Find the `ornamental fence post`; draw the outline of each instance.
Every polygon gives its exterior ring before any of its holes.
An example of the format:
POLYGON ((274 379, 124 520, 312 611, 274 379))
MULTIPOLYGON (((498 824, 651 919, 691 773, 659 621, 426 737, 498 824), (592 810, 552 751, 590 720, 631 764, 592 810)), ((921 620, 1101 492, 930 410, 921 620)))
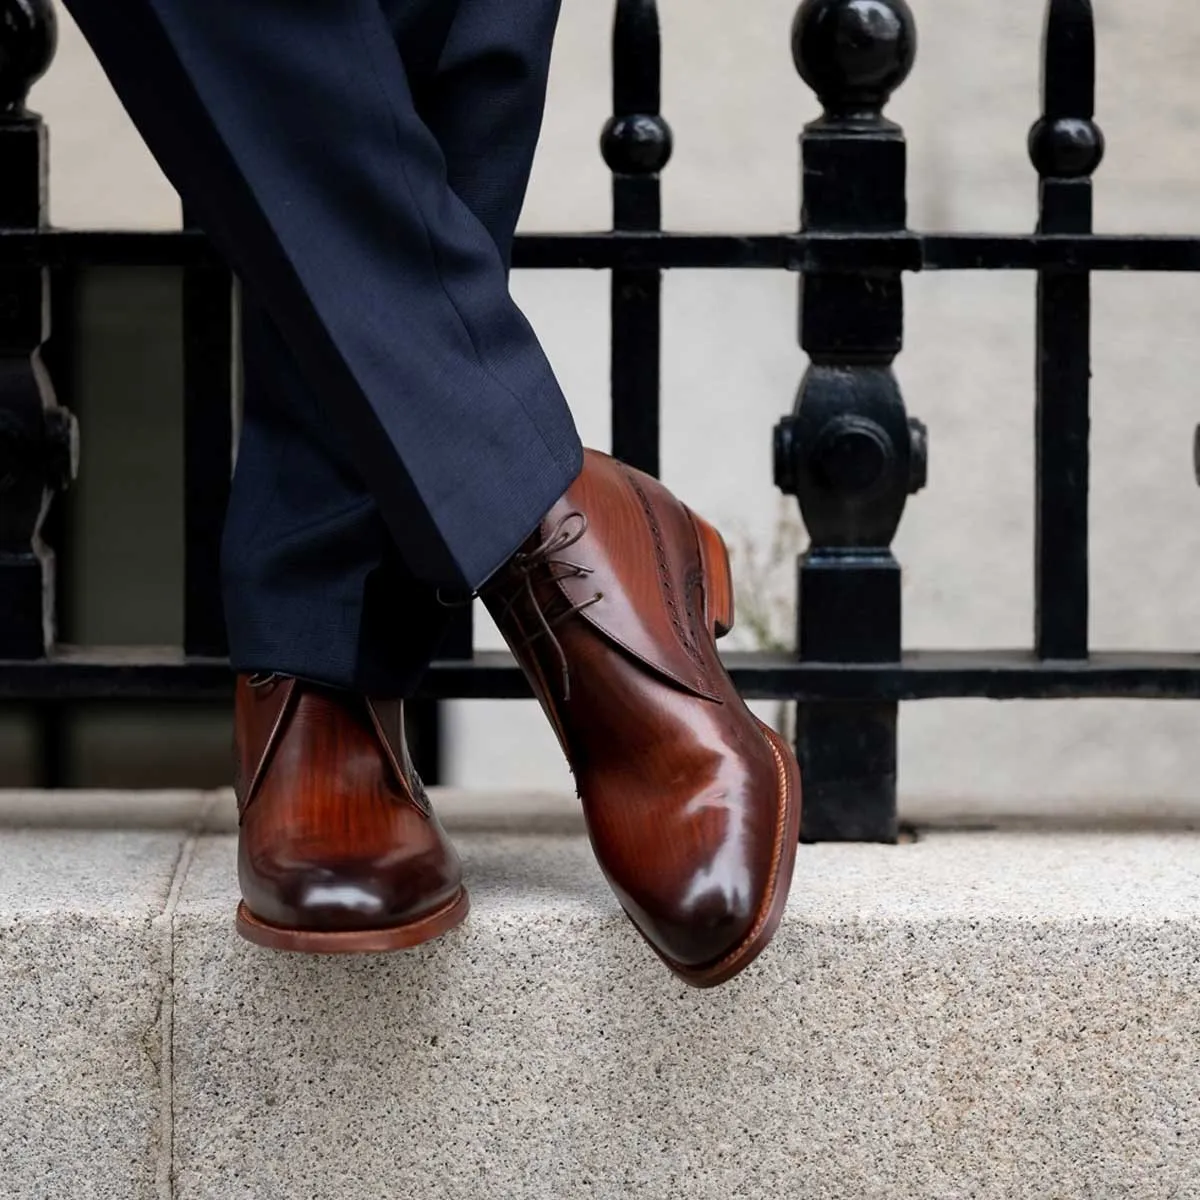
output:
MULTIPOLYGON (((38 261, 0 267, 0 658, 31 660, 45 657, 54 645, 54 556, 41 537, 51 498, 74 478, 77 460, 77 431, 72 416, 58 406, 40 353, 49 333, 49 271, 38 261)), ((49 0, 6 0, 0 7, 0 228, 36 230, 47 225, 48 145, 44 122, 24 105, 31 86, 49 67, 56 45, 56 18, 49 0)))
MULTIPOLYGON (((810 360, 793 413, 776 430, 776 482, 784 492, 797 497, 811 543, 799 566, 798 656, 805 663, 895 663, 901 659, 901 571, 890 549, 909 495, 925 486, 926 444, 924 427, 909 419, 892 366, 903 345, 903 282, 897 269, 807 272, 801 279, 800 341, 810 360)), ((905 0, 804 0, 793 24, 793 54, 799 72, 821 101, 825 112, 801 136, 803 179, 802 232, 867 234, 906 230, 906 143, 901 128, 882 116, 884 105, 911 70, 916 52, 916 24, 905 0)), ((896 788, 898 704, 890 701, 831 702, 801 704, 797 724, 797 749, 805 785, 804 840, 894 842, 898 835, 896 788)))

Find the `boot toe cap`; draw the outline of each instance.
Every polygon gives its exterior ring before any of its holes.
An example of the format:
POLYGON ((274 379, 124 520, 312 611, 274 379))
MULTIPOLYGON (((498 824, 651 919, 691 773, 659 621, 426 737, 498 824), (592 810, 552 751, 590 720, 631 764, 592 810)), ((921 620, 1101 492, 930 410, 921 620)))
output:
POLYGON ((641 903, 626 902, 626 911, 645 938, 667 960, 685 968, 696 969, 716 963, 739 947, 750 933, 755 919, 756 906, 752 896, 744 890, 710 890, 676 903, 652 902, 641 903))
POLYGON ((402 870, 381 871, 376 863, 347 863, 338 865, 303 866, 298 863, 263 871, 244 863, 240 872, 242 888, 249 909, 262 921, 287 928, 331 932, 376 929, 411 923, 448 904, 461 888, 461 880, 431 864, 408 863, 402 870))

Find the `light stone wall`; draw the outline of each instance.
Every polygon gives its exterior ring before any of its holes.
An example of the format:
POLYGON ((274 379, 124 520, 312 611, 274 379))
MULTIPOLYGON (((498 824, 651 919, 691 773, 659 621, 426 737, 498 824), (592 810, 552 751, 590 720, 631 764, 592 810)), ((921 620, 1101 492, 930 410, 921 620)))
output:
MULTIPOLYGON (((1025 646, 1031 639, 1033 280, 1028 276, 930 275, 909 283, 908 348, 898 366, 911 411, 931 428, 931 486, 913 502, 896 546, 906 572, 906 643, 915 647, 1025 646)), ((1200 416, 1191 381, 1200 375, 1200 349, 1193 335, 1200 282, 1186 277, 1102 277, 1095 284, 1093 634, 1100 648, 1182 649, 1200 643, 1200 499, 1193 476, 1190 436, 1200 416)), ((666 50, 665 106, 678 146, 665 180, 667 224, 676 229, 768 230, 795 227, 797 210, 796 134, 817 109, 790 62, 787 33, 796 0, 662 0, 666 50)), ((666 288, 665 471, 668 482, 742 542, 765 547, 784 509, 770 481, 770 427, 790 405, 804 362, 795 342, 795 283, 787 277, 749 272, 672 275, 666 288)), ((1193 706, 1101 703, 996 706, 980 702, 915 706, 904 710, 902 757, 905 796, 966 808, 1087 802, 1200 801, 1200 745, 1193 706)), ((917 69, 889 110, 910 135, 912 224, 929 229, 1027 230, 1035 219, 1036 184, 1023 144, 1036 111, 1042 0, 914 0, 922 43, 917 69)), ((1193 199, 1200 196, 1200 96, 1192 84, 1200 50, 1200 17, 1186 0, 1099 1, 1100 74, 1098 119, 1109 137, 1109 156, 1098 177, 1097 218, 1101 230, 1164 232, 1194 229, 1193 199)), ((59 61, 33 96, 53 132, 53 214, 62 225, 168 227, 178 222, 178 203, 132 132, 76 31, 65 21, 59 61)), ((524 221, 526 229, 603 228, 609 222, 608 177, 595 145, 610 106, 606 45, 612 5, 591 0, 566 0, 547 124, 524 221)), ((602 276, 524 275, 514 284, 562 377, 588 441, 607 442, 606 280, 602 276)), ((456 708, 454 782, 471 786, 565 786, 568 781, 547 728, 528 706, 472 705, 456 708)), ((793 572, 784 567, 774 587, 786 599, 793 572)))

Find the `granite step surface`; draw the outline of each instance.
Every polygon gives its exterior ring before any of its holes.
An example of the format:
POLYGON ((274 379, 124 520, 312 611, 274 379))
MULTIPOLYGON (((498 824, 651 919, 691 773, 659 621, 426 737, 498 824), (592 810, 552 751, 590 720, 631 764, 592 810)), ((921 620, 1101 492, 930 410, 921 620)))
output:
POLYGON ((772 949, 732 985, 696 993, 671 978, 626 922, 595 867, 572 806, 555 797, 436 797, 463 853, 474 907, 466 925, 441 941, 407 954, 341 959, 296 957, 259 950, 233 935, 235 841, 229 796, 0 796, 0 1197, 219 1200, 645 1197, 720 1198, 1182 1197, 1200 1195, 1200 836, 1185 830, 923 830, 901 847, 802 846, 790 908, 772 949))

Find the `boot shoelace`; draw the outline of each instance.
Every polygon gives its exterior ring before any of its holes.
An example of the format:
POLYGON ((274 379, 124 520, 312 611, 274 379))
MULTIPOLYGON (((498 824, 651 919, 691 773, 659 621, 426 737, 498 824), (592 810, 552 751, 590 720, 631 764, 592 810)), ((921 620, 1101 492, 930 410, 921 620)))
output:
POLYGON ((497 624, 501 623, 521 599, 528 600, 540 628, 525 637, 522 648, 546 636, 560 663, 564 703, 571 699, 571 684, 569 664, 565 650, 555 632, 556 627, 573 616, 602 601, 605 595, 600 591, 587 600, 573 604, 551 618, 538 601, 535 589, 535 578, 545 569, 544 576, 555 582, 576 578, 586 578, 594 574, 594 569, 558 556, 581 541, 588 531, 588 519, 582 512, 571 512, 564 516, 539 545, 528 551, 518 552, 511 561, 510 568, 518 578, 518 586, 496 615, 497 624))

